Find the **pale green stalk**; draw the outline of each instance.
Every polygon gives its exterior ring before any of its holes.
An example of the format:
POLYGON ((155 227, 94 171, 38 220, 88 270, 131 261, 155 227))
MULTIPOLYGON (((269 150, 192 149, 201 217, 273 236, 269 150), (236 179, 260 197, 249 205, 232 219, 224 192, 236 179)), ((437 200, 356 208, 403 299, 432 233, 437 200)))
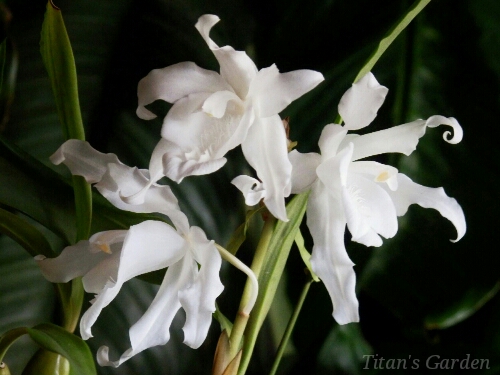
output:
MULTIPOLYGON (((244 290, 240 303, 239 309, 229 338, 230 346, 230 358, 234 358, 242 346, 243 335, 249 318, 249 314, 245 312, 246 307, 252 297, 253 291, 253 282, 249 279, 246 284, 244 290)), ((252 262, 251 269, 258 279, 269 244, 273 234, 276 221, 275 217, 269 217, 266 221, 262 230, 261 236, 252 262)))

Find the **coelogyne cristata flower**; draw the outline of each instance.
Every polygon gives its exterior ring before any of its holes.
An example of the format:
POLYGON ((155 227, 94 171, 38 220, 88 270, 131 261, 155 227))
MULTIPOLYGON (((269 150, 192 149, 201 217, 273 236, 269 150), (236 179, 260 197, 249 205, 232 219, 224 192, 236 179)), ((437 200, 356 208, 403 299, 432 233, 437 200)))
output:
POLYGON ((221 258, 213 242, 208 240, 202 230, 197 227, 177 228, 177 231, 168 224, 157 221, 146 221, 131 227, 129 230, 116 230, 97 233, 91 237, 89 241, 81 241, 73 246, 66 247, 57 258, 47 259, 42 256, 36 258, 44 276, 50 281, 61 283, 83 276, 84 291, 97 294, 91 306, 83 315, 80 322, 80 330, 83 340, 92 337, 91 328, 101 312, 116 296, 125 282, 141 274, 169 267, 158 292, 147 311, 129 330, 131 346, 117 361, 110 361, 108 355, 108 347, 104 346, 100 348, 97 354, 98 363, 103 366, 118 366, 136 354, 150 347, 167 343, 170 337, 169 328, 176 313, 182 307, 186 313, 186 321, 184 327, 184 343, 193 348, 198 348, 206 338, 215 308, 215 300, 223 289, 219 276, 221 258))
POLYGON ((137 115, 145 120, 157 117, 144 107, 156 100, 161 99, 174 104, 164 119, 162 130, 162 138, 152 157, 163 157, 165 175, 178 183, 186 176, 212 173, 222 167, 226 161, 224 154, 241 144, 246 159, 256 171, 266 190, 264 201, 273 215, 282 220, 287 220, 284 200, 290 193, 291 166, 287 156, 287 138, 278 113, 294 100, 312 89, 324 79, 318 71, 300 70, 280 74, 275 64, 259 71, 244 51, 236 51, 231 46, 218 47, 209 36, 210 29, 220 20, 216 15, 205 15, 199 18, 196 27, 220 64, 220 74, 199 67, 191 62, 185 62, 152 71, 139 82, 137 115))
POLYGON ((168 186, 157 185, 149 177, 149 172, 123 165, 114 154, 103 154, 94 149, 85 141, 69 140, 50 158, 55 164, 64 163, 74 175, 81 175, 90 183, 95 183, 96 188, 115 206, 124 210, 143 213, 158 212, 168 215, 177 230, 165 223, 157 221, 145 221, 126 230, 113 230, 94 234, 89 241, 81 241, 73 246, 66 247, 58 258, 47 259, 42 256, 36 258, 44 276, 52 282, 66 282, 76 277, 83 276, 84 289, 88 292, 97 294, 91 307, 85 312, 80 322, 81 335, 85 339, 92 337, 91 328, 103 308, 113 300, 125 282, 139 275, 168 267, 164 280, 154 300, 144 315, 129 330, 131 346, 117 361, 108 361, 108 347, 100 347, 97 356, 99 364, 116 367, 134 355, 150 347, 165 344, 169 339, 169 327, 177 311, 182 307, 186 313, 186 321, 184 327, 184 342, 194 348, 199 347, 206 337, 215 307, 215 299, 224 290, 219 277, 221 257, 213 242, 208 240, 204 232, 199 227, 190 227, 187 218, 180 210, 176 199, 168 186), (136 199, 139 192, 141 199, 136 199))
POLYGON ((444 138, 448 143, 458 143, 462 138, 462 130, 456 119, 439 116, 433 116, 426 120, 420 120, 364 135, 347 134, 347 130, 362 129, 372 122, 384 100, 388 90, 379 84, 370 72, 346 91, 339 104, 339 112, 346 125, 330 124, 325 127, 319 141, 321 155, 314 153, 302 154, 294 150, 289 155, 293 166, 292 183, 292 193, 298 193, 311 190, 307 208, 307 224, 314 241, 311 262, 314 271, 323 281, 331 297, 334 308, 333 316, 339 324, 358 321, 358 303, 355 293, 355 275, 352 262, 347 255, 344 243, 344 234, 346 224, 354 240, 367 246, 379 246, 383 243, 381 237, 390 238, 396 234, 398 226, 397 217, 405 214, 409 206, 415 203, 426 208, 434 208, 453 223, 458 233, 456 242, 465 234, 466 226, 463 212, 456 200, 447 196, 442 188, 430 188, 419 185, 393 167, 371 161, 359 160, 378 154, 396 152, 408 155, 414 151, 420 137, 424 135, 427 127, 436 127, 442 124, 453 127, 453 137, 449 139, 450 133, 445 131, 444 138))

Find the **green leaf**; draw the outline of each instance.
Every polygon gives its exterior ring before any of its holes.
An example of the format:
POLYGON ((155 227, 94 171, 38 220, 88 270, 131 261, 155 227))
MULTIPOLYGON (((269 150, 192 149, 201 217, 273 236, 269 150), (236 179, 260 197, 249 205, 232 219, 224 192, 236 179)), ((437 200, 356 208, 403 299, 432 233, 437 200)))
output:
POLYGON ((317 275, 316 275, 312 269, 312 266, 310 262, 311 255, 307 250, 305 247, 304 240, 299 228, 296 234, 295 239, 295 243, 296 243, 300 253, 302 259, 308 270, 310 274, 312 279, 316 282, 319 282, 320 280, 317 275))
POLYGON ((11 207, 23 213, 51 230, 62 238, 69 244, 75 241, 74 214, 72 188, 60 179, 59 175, 14 145, 6 141, 0 137, 0 185, 0 203, 6 206, 11 207))
POLYGON ((443 329, 448 328, 461 322, 468 318, 478 311, 482 306, 496 295, 500 289, 500 282, 498 282, 491 288, 472 288, 466 291, 464 295, 461 299, 455 301, 453 305, 447 307, 442 311, 434 313, 426 317, 425 322, 425 327, 428 329, 443 329))
POLYGON ((288 222, 278 221, 269 244, 258 279, 259 285, 259 294, 255 305, 250 315, 248 325, 245 331, 245 335, 242 358, 239 370, 239 374, 243 374, 247 367, 260 329, 268 312, 272 302, 297 232, 304 216, 307 204, 308 193, 304 193, 295 196, 287 205, 287 210, 288 222))
POLYGON ((52 257, 56 256, 47 240, 41 232, 25 220, 16 215, 9 212, 1 208, 0 209, 0 232, 6 234, 22 246, 30 255, 35 256, 39 254, 43 254, 47 257, 52 257))
POLYGON ((47 350, 63 355, 70 363, 70 375, 88 375, 97 374, 92 354, 86 343, 80 338, 70 333, 58 326, 51 324, 45 323, 36 326, 32 328, 28 328, 27 331, 31 338, 41 347, 47 350))
MULTIPOLYGON (((85 140, 85 135, 79 103, 76 68, 72 50, 60 9, 49 0, 47 6, 41 34, 40 49, 45 66, 49 75, 60 121, 62 125, 65 139, 74 139, 85 140)), ((82 176, 73 176, 73 186, 75 195, 77 232, 76 241, 88 238, 90 234, 92 213, 92 195, 90 186, 82 176)))

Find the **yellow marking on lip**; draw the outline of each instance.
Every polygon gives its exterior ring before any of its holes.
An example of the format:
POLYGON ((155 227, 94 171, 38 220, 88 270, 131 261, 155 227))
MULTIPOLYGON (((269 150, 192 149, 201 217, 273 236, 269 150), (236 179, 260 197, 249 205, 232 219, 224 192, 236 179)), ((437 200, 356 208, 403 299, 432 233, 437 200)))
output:
POLYGON ((98 249, 100 249, 104 252, 110 254, 112 254, 112 252, 109 245, 106 243, 102 243, 104 244, 99 244, 96 246, 100 248, 98 249))
POLYGON ((390 177, 388 172, 386 171, 384 171, 378 175, 375 180, 377 182, 384 182, 390 177))

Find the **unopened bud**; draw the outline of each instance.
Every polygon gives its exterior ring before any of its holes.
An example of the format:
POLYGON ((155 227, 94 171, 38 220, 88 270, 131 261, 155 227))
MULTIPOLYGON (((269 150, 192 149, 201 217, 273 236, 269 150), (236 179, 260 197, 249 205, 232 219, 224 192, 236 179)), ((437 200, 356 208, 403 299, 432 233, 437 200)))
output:
MULTIPOLYGON (((56 374, 61 375, 69 375, 70 371, 70 365, 67 359, 63 356, 59 354, 43 349, 39 349, 30 360, 23 371, 21 375, 52 375, 56 374)), ((1 375, 4 374, 0 372, 1 375)))

